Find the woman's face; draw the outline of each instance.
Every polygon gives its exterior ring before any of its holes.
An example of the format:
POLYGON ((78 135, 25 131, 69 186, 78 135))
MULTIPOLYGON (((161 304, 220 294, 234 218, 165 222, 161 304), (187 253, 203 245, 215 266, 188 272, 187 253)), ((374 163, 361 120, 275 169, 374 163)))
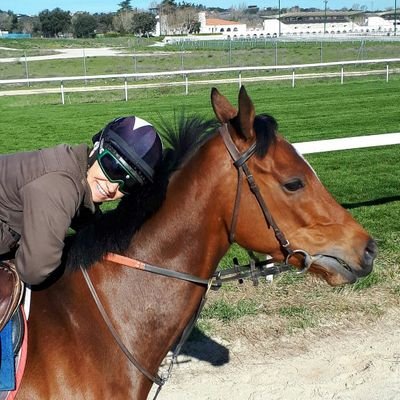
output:
POLYGON ((119 184, 110 182, 104 174, 97 160, 93 165, 88 169, 87 176, 87 180, 91 190, 93 202, 97 203, 101 203, 107 201, 116 200, 121 198, 125 195, 119 191, 119 184))

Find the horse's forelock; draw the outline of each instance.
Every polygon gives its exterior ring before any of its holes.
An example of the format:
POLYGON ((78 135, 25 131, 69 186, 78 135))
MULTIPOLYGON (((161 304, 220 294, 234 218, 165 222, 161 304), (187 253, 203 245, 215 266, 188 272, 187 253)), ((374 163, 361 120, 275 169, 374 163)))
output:
POLYGON ((256 134, 257 145, 256 146, 256 155, 261 158, 265 156, 271 144, 275 141, 277 133, 278 126, 277 122, 274 117, 267 114, 261 114, 257 115, 254 121, 254 127, 256 134))

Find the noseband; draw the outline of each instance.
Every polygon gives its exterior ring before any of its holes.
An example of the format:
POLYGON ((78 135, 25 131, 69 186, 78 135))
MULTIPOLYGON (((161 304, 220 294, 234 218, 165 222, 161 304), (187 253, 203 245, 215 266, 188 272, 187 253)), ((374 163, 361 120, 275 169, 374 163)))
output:
POLYGON ((256 148, 256 141, 244 152, 240 153, 233 141, 228 130, 226 123, 219 128, 219 132, 238 172, 238 181, 232 217, 229 235, 230 244, 234 242, 242 189, 243 174, 245 175, 251 191, 255 196, 265 218, 268 228, 272 228, 275 236, 285 256, 285 264, 288 264, 289 260, 293 255, 298 254, 303 255, 303 266, 297 273, 305 273, 316 260, 316 257, 311 255, 303 250, 294 250, 290 247, 290 243, 278 226, 270 213, 258 186, 255 181, 254 177, 250 171, 246 162, 254 155, 256 148))

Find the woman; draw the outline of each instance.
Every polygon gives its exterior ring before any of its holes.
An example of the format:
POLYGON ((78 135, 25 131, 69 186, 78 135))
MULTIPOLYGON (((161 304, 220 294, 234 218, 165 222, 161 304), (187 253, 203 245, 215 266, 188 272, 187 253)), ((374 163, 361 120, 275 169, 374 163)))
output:
POLYGON ((2 260, 14 258, 14 263, 4 261, 0 266, 0 332, 13 313, 19 302, 22 290, 21 281, 29 285, 41 284, 60 264, 65 238, 69 227, 75 228, 87 224, 95 215, 100 203, 118 199, 135 191, 138 185, 149 185, 152 181, 155 168, 162 158, 162 146, 160 138, 150 123, 136 117, 130 116, 115 119, 93 137, 94 148, 90 150, 85 143, 77 146, 61 145, 37 151, 0 156, 0 256, 2 260))

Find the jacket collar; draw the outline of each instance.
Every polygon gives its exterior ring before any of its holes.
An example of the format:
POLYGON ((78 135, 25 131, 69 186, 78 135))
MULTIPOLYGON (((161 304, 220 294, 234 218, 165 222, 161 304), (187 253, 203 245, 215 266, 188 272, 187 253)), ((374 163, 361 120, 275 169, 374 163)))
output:
POLYGON ((96 210, 96 207, 93 201, 91 191, 89 185, 87 181, 88 161, 90 149, 86 144, 80 144, 72 147, 72 151, 77 159, 80 170, 81 180, 84 189, 83 206, 89 209, 93 214, 96 210))

